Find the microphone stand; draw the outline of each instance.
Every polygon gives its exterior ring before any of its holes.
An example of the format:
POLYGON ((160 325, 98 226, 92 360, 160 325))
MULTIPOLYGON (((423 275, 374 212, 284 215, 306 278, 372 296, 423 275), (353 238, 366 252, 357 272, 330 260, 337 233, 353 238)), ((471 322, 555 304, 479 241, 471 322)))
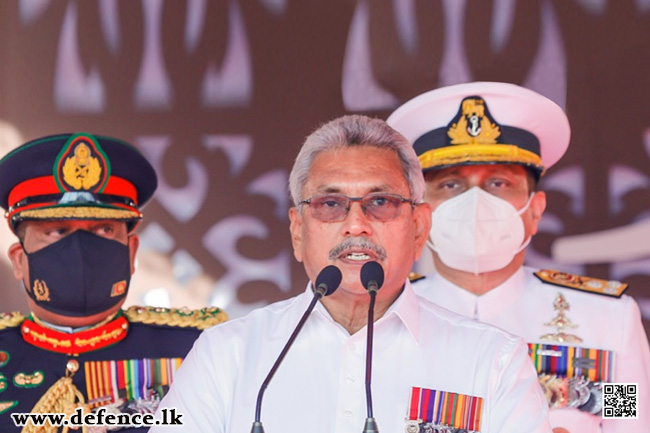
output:
POLYGON ((258 393, 255 416, 255 420, 250 433, 264 433, 264 429, 261 421, 261 405, 264 392, 272 379, 278 367, 287 353, 301 329, 317 303, 323 296, 325 293, 318 288, 314 291, 314 295, 309 306, 301 318, 297 325, 268 374, 264 380, 258 393))
POLYGON ((264 433, 264 429, 261 421, 261 406, 264 392, 268 386, 278 368, 297 336, 303 326, 318 302, 322 297, 330 295, 336 291, 340 284, 342 279, 341 271, 335 265, 329 265, 322 270, 316 279, 313 297, 307 309, 304 313, 273 366, 264 380, 259 391, 257 398, 255 414, 255 420, 252 426, 251 433, 264 433))
POLYGON ((368 313, 367 338, 366 357, 366 371, 365 382, 367 405, 367 416, 364 427, 363 433, 378 433, 378 427, 373 414, 373 410, 371 390, 372 354, 374 322, 374 308, 377 291, 376 287, 369 288, 368 291, 370 295, 370 301, 368 313))
POLYGON ((360 276, 362 284, 370 296, 370 301, 368 311, 367 337, 366 352, 366 371, 365 384, 367 404, 367 417, 364 426, 363 433, 378 433, 378 429, 377 424, 374 418, 371 391, 372 364, 373 342, 374 318, 374 310, 377 292, 382 286, 384 279, 384 273, 383 269, 379 263, 375 261, 371 261, 364 264, 361 269, 360 276))

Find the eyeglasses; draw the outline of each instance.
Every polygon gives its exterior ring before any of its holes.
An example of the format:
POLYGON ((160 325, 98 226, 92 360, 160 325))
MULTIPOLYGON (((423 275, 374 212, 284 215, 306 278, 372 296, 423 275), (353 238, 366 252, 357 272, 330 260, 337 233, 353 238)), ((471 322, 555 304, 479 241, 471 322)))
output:
POLYGON ((351 202, 360 202, 364 214, 370 216, 374 219, 383 222, 399 217, 402 203, 410 203, 413 208, 417 204, 411 200, 396 194, 386 193, 372 193, 361 197, 350 197, 340 194, 330 194, 313 196, 298 203, 298 205, 306 204, 310 205, 313 217, 323 222, 338 222, 345 219, 351 206, 351 202))

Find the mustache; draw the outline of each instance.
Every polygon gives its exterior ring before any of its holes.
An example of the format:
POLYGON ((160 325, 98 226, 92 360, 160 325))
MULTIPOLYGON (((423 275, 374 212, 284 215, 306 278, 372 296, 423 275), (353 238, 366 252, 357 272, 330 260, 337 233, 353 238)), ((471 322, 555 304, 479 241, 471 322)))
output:
POLYGON ((385 249, 369 240, 368 238, 362 237, 358 238, 347 238, 342 242, 331 250, 329 254, 329 260, 336 260, 343 252, 349 249, 362 249, 371 251, 376 255, 378 260, 382 261, 386 259, 386 253, 385 249))

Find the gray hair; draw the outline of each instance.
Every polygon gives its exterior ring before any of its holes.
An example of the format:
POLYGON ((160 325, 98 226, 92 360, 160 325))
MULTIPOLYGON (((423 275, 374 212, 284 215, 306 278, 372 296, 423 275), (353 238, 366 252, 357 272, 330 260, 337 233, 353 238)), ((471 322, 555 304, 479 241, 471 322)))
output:
POLYGON ((392 149, 398 156, 404 177, 409 186, 411 197, 415 202, 421 202, 424 196, 425 186, 420 163, 414 150, 405 137, 390 127, 382 120, 361 115, 346 115, 333 120, 321 126, 307 137, 296 159, 289 177, 289 188, 293 202, 297 206, 302 199, 302 190, 308 179, 313 161, 320 152, 362 145, 392 149))

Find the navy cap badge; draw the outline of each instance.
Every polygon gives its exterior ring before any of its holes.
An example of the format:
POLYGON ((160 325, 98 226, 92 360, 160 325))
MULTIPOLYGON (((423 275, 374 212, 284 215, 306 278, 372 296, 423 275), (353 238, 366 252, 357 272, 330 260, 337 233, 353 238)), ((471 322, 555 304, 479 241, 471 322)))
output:
POLYGON ((450 124, 447 133, 451 140, 451 144, 497 144, 497 139, 501 134, 499 126, 490 116, 484 100, 479 97, 469 97, 462 100, 461 108, 455 119, 450 124))

